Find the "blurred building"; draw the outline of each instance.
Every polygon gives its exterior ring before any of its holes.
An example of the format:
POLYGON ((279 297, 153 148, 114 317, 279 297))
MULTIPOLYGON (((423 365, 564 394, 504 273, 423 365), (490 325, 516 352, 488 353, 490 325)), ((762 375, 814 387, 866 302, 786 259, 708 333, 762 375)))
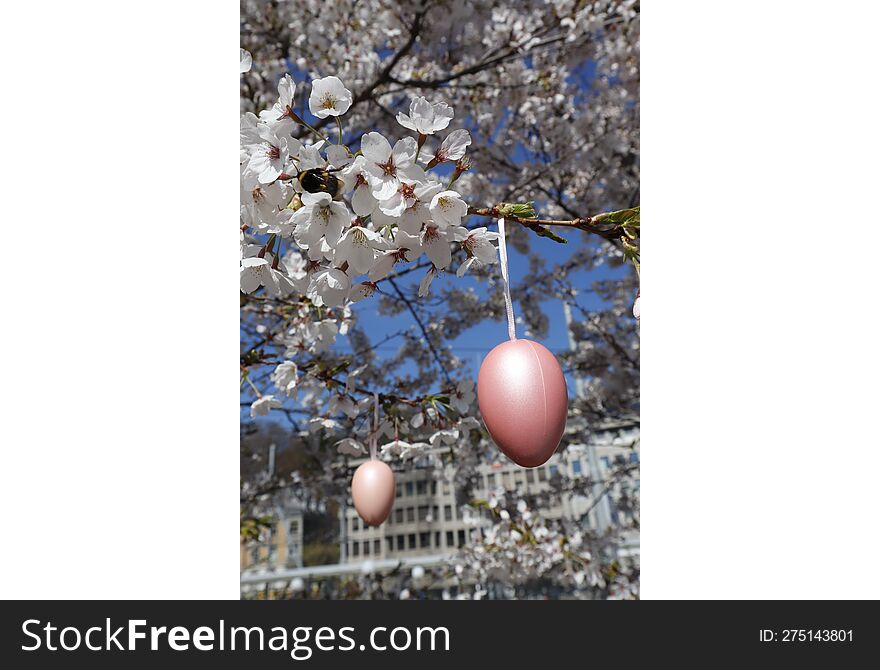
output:
POLYGON ((240 547, 240 568, 242 573, 258 570, 270 570, 303 567, 303 522, 304 510, 302 504, 291 496, 277 506, 272 524, 263 535, 260 541, 246 543, 242 541, 240 547))
MULTIPOLYGON (((286 598, 305 589, 316 589, 319 584, 342 583, 355 576, 401 570, 422 570, 444 563, 477 532, 480 524, 466 523, 457 502, 454 488, 425 460, 396 474, 396 499, 389 519, 378 528, 365 527, 351 505, 341 508, 339 520, 340 558, 336 564, 303 566, 303 530, 304 506, 292 497, 276 508, 272 527, 259 542, 242 545, 241 558, 242 597, 286 598)), ((585 434, 578 421, 570 421, 567 430, 568 446, 539 468, 525 469, 507 461, 481 465, 471 497, 484 499, 497 487, 538 497, 551 491, 553 478, 559 473, 574 479, 591 477, 588 495, 564 494, 543 499, 538 507, 542 517, 548 521, 566 518, 598 532, 609 526, 627 526, 627 511, 615 505, 623 486, 639 487, 638 474, 615 483, 609 475, 625 464, 637 465, 639 458, 639 430, 636 424, 608 425, 593 430, 587 443, 575 442, 576 436, 585 434)), ((619 556, 637 556, 639 552, 638 530, 623 532, 623 544, 616 549, 619 556)), ((318 597, 323 591, 317 590, 310 597, 318 597)), ((491 523, 484 512, 484 523, 491 523)))
MULTIPOLYGON (((389 559, 400 559, 451 553, 467 543, 475 525, 466 523, 456 502, 455 491, 426 460, 396 475, 396 493, 395 502, 388 520, 379 527, 366 527, 351 505, 340 512, 340 563, 351 563, 389 559)), ((477 484, 472 491, 472 497, 486 499, 491 491, 499 487, 526 495, 539 495, 550 491, 552 479, 559 473, 575 479, 597 472, 592 495, 562 494, 558 502, 541 507, 540 513, 547 520, 570 519, 600 531, 610 525, 620 525, 626 521, 614 503, 616 487, 632 485, 627 483, 613 485, 605 492, 609 472, 623 463, 637 463, 639 458, 637 426, 609 426, 592 433, 589 444, 570 444, 563 453, 557 453, 544 465, 532 469, 522 468, 509 461, 480 465, 477 484)), ((625 541, 627 553, 638 553, 638 533, 625 541)))

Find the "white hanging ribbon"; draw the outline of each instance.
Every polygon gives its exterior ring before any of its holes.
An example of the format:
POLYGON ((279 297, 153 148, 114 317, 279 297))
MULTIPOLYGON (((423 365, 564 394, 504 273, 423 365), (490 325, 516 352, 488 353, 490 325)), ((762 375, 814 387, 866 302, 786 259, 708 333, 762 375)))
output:
POLYGON ((508 324, 509 340, 516 340, 515 323, 510 290, 506 244, 505 227, 505 220, 502 216, 498 221, 500 263, 504 286, 504 293, 508 324))
POLYGON ((372 431, 370 433, 369 444, 370 456, 371 460, 377 460, 377 442, 379 426, 379 402, 378 393, 374 392, 374 418, 372 431))

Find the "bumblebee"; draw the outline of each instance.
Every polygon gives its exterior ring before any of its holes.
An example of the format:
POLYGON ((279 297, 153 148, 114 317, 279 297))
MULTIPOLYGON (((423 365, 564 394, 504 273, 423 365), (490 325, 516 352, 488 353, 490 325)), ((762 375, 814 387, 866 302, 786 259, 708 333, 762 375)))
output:
POLYGON ((312 193, 320 193, 325 192, 335 198, 339 191, 340 185, 340 180, 332 173, 337 172, 342 168, 326 169, 314 168, 298 173, 297 178, 304 191, 312 193))

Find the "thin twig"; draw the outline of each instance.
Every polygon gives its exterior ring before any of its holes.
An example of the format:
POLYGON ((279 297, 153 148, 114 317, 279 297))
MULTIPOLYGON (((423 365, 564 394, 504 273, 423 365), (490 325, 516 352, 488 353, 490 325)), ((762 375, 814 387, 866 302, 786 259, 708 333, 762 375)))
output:
POLYGON ((390 284, 394 289, 400 299, 402 300, 409 310, 421 331, 432 354, 437 364, 442 371, 447 382, 452 386, 452 380, 447 369, 434 346, 425 326, 411 301, 407 299, 393 279, 388 278, 390 284))

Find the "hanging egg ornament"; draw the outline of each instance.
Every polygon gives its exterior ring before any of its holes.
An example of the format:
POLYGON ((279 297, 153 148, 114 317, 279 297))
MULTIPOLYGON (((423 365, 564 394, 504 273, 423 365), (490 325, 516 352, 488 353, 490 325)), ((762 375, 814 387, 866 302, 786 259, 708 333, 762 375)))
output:
POLYGON ((489 433, 501 451, 517 464, 524 467, 536 467, 545 463, 558 447, 566 425, 568 402, 567 386, 561 367, 553 354, 539 343, 525 339, 512 339, 494 347, 482 362, 478 377, 477 392, 479 407, 489 433))
POLYGON ((358 514, 367 526, 378 526, 384 522, 390 514, 395 498, 395 480, 393 472, 387 464, 377 459, 372 459, 358 466, 353 477, 351 487, 353 503, 358 514))

